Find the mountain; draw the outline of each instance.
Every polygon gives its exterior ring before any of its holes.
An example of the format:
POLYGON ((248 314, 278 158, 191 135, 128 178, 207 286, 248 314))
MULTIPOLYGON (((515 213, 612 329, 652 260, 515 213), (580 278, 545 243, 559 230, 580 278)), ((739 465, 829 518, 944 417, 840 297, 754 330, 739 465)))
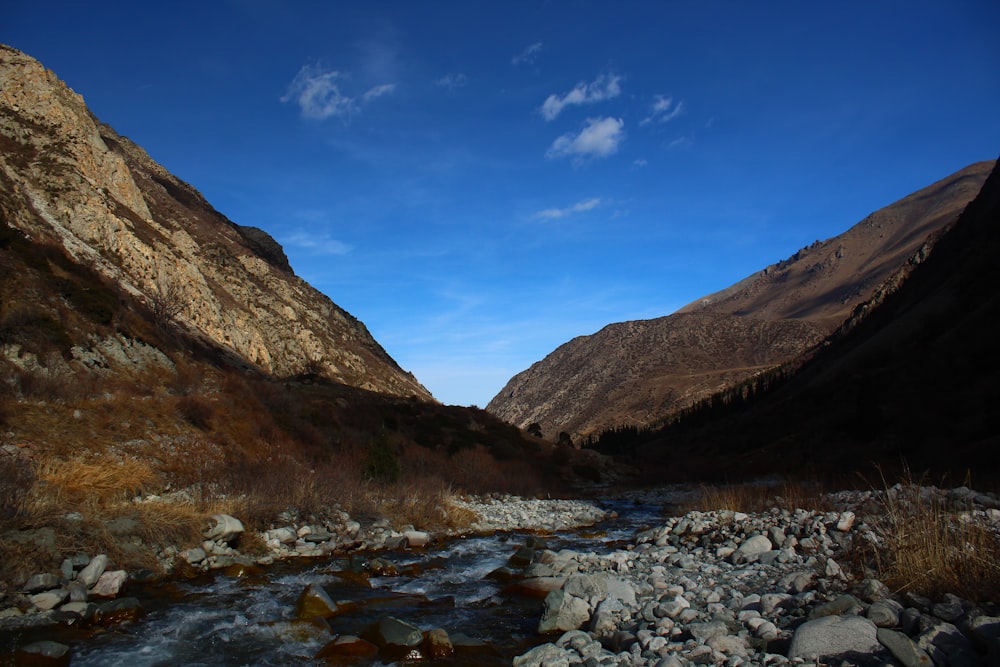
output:
POLYGON ((996 461, 1000 438, 996 417, 1000 396, 1000 350, 997 346, 996 326, 1000 316, 1000 169, 994 169, 977 197, 934 246, 928 257, 905 278, 858 309, 860 316, 837 331, 822 348, 786 378, 777 378, 772 387, 745 398, 734 396, 712 401, 668 426, 619 439, 619 454, 629 454, 663 476, 736 479, 758 474, 843 474, 878 464, 889 478, 904 466, 916 474, 928 473, 932 482, 947 474, 955 484, 971 473, 977 481, 997 481, 996 461))
POLYGON ((719 391, 785 364, 820 344, 862 304, 896 284, 927 257, 937 235, 953 223, 970 200, 979 192, 994 163, 982 162, 970 166, 866 217, 841 235, 811 245, 728 288, 702 298, 663 318, 611 324, 595 334, 572 339, 515 377, 488 403, 486 410, 523 429, 535 422, 550 437, 562 431, 578 439, 624 425, 648 426, 719 391))
MULTIPOLYGON (((237 225, 211 207, 198 191, 169 173, 138 146, 95 118, 82 99, 36 60, 12 48, 0 44, 0 208, 5 223, 38 243, 59 245, 76 263, 85 265, 150 310, 159 325, 167 323, 269 375, 282 377, 308 374, 384 394, 432 399, 430 394, 410 373, 404 372, 358 320, 294 274, 281 247, 263 230, 237 225)), ((100 340, 90 347, 100 355, 100 340)))

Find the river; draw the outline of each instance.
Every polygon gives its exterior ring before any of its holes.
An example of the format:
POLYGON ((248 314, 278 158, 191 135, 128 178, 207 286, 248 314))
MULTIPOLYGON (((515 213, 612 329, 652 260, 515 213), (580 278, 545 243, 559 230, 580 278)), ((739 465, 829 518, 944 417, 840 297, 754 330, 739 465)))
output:
MULTIPOLYGON (((436 665, 509 665, 511 658, 546 640, 536 632, 543 601, 507 591, 510 582, 488 577, 534 534, 517 531, 447 539, 422 550, 372 553, 328 559, 281 562, 253 575, 238 577, 215 574, 199 579, 133 586, 127 594, 139 597, 148 613, 138 622, 118 625, 96 634, 78 631, 60 639, 72 644, 72 665, 100 667, 151 667, 183 665, 329 665, 315 655, 338 634, 358 635, 383 616, 394 616, 425 631, 442 627, 457 645, 453 657, 434 661, 436 665), (300 593, 310 584, 321 586, 335 600, 351 601, 352 610, 325 621, 296 621, 295 606, 300 593), (355 575, 357 558, 386 557, 400 569, 401 576, 366 578, 355 575)), ((631 540, 638 528, 653 525, 661 515, 662 506, 610 500, 602 504, 617 515, 595 526, 541 536, 547 548, 557 551, 566 548, 603 554, 631 540)), ((333 664, 406 665, 416 661, 383 659, 333 664)))

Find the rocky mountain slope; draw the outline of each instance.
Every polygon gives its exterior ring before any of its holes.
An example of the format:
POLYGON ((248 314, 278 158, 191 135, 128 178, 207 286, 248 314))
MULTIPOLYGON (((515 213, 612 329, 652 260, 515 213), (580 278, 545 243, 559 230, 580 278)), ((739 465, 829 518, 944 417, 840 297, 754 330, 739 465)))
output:
MULTIPOLYGON (((78 95, 37 61, 12 48, 0 44, 0 210, 6 223, 36 242, 59 244, 76 262, 89 267, 148 307, 160 324, 167 323, 224 350, 250 366, 277 377, 310 374, 380 393, 431 399, 429 392, 410 374, 402 370, 359 321, 294 274, 280 246, 262 230, 236 225, 210 206, 196 190, 167 172, 138 146, 95 118, 78 95)), ((94 340, 89 353, 101 356, 102 341, 94 340)))
POLYGON ((813 244, 722 291, 707 296, 664 318, 611 324, 593 335, 575 338, 511 379, 486 409, 521 428, 537 422, 547 436, 563 431, 577 439, 626 424, 641 427, 655 423, 667 414, 791 360, 817 345, 887 283, 896 284, 927 256, 936 235, 952 223, 980 189, 994 163, 982 162, 968 167, 868 216, 839 236, 813 244))
POLYGON ((995 169, 974 201, 967 207, 956 224, 936 243, 930 255, 893 292, 876 294, 865 317, 835 333, 826 346, 789 378, 755 397, 707 407, 670 427, 639 434, 621 445, 648 465, 685 476, 733 477, 763 473, 847 472, 878 463, 887 472, 906 464, 912 471, 951 476, 956 483, 970 471, 976 481, 997 479, 996 457, 1000 436, 994 415, 1000 399, 1000 352, 996 344, 996 322, 1000 321, 1000 270, 995 259, 1000 251, 1000 171, 995 169))

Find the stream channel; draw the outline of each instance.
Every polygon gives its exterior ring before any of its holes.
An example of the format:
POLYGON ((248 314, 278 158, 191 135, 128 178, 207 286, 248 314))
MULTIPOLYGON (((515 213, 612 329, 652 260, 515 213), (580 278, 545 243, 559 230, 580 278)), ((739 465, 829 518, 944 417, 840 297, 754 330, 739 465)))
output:
MULTIPOLYGON (((100 633, 61 639, 72 645, 72 666, 115 666, 142 667, 186 665, 331 665, 315 655, 338 634, 357 635, 384 616, 392 616, 425 630, 444 628, 456 645, 454 656, 434 660, 435 665, 509 665, 512 658, 549 639, 536 634, 543 600, 505 591, 511 582, 491 579, 487 575, 508 563, 508 558, 536 532, 516 531, 441 540, 424 549, 360 554, 361 558, 384 557, 396 564, 403 576, 371 578, 368 582, 352 572, 350 556, 276 563, 260 574, 236 578, 217 573, 193 580, 176 580, 131 587, 128 594, 139 598, 148 613, 137 622, 112 627, 100 633), (355 609, 324 621, 295 621, 296 599, 309 584, 321 585, 333 599, 355 602, 355 609), (487 646, 460 648, 463 635, 487 646)), ((656 525, 663 507, 624 501, 607 501, 601 505, 618 515, 594 526, 540 536, 548 549, 607 553, 630 542, 639 528, 656 525)), ((430 664, 425 661, 390 661, 385 657, 333 664, 390 665, 430 664)))

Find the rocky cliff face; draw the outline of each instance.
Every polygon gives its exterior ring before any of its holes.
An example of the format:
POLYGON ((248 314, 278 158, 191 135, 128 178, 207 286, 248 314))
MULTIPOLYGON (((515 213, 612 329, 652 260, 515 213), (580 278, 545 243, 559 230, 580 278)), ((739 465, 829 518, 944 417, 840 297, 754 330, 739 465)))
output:
POLYGON ((229 351, 263 371, 280 377, 312 372, 342 383, 387 394, 432 398, 411 374, 404 372, 358 320, 292 273, 282 248, 263 231, 234 224, 212 208, 195 189, 170 174, 137 145, 94 118, 81 98, 34 59, 0 44, 0 186, 4 221, 36 241, 60 244, 77 262, 88 265, 176 325, 229 351))
POLYGON ((952 223, 980 190, 994 162, 974 164, 871 215, 837 237, 815 243, 720 292, 706 296, 668 316, 651 320, 611 324, 594 335, 575 338, 515 377, 489 403, 486 410, 522 428, 537 422, 545 435, 553 437, 562 430, 577 438, 622 425, 646 426, 709 395, 793 359, 817 345, 873 296, 891 291, 930 251, 935 235, 952 223))

